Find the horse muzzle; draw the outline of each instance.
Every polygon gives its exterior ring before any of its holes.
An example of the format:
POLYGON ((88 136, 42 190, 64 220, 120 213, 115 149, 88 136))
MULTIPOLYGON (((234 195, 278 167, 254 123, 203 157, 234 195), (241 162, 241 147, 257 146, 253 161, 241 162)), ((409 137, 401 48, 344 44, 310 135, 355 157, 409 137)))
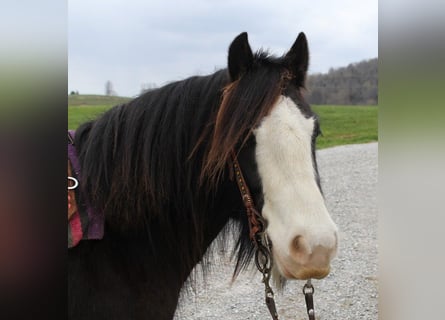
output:
POLYGON ((279 251, 274 251, 273 253, 276 266, 281 275, 288 279, 293 279, 306 280, 312 278, 317 279, 321 279, 327 276, 330 271, 330 263, 337 251, 337 236, 335 233, 335 239, 330 246, 326 246, 318 245, 311 247, 304 237, 298 236, 291 242, 288 254, 284 254, 279 251))

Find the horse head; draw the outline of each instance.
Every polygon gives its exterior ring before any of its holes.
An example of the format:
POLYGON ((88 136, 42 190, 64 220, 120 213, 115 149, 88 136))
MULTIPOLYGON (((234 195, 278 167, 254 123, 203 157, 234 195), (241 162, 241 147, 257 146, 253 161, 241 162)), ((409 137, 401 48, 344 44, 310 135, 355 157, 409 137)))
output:
MULTIPOLYGON (((338 244, 337 229, 326 207, 320 183, 315 152, 316 138, 321 132, 318 118, 304 98, 302 93, 308 67, 309 57, 307 40, 304 34, 300 33, 291 48, 283 57, 277 58, 268 57, 262 52, 255 54, 251 50, 246 33, 241 33, 230 45, 228 59, 228 71, 231 80, 223 100, 232 100, 231 114, 226 114, 237 124, 237 114, 244 112, 255 115, 247 128, 241 126, 243 133, 237 151, 240 164, 258 211, 267 222, 266 232, 271 242, 275 275, 289 279, 323 278, 329 274, 331 260, 335 256, 338 244)), ((231 122, 222 115, 216 125, 216 136, 219 130, 230 139, 232 126, 226 124, 231 122)))

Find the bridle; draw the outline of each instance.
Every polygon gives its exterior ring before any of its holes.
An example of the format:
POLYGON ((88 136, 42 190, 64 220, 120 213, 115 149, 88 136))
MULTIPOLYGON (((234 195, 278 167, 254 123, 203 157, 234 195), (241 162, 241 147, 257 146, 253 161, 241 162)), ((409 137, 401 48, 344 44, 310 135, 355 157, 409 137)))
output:
MULTIPOLYGON (((241 170, 237 157, 232 149, 231 155, 232 159, 232 163, 236 181, 245 207, 248 220, 249 230, 249 236, 255 248, 255 262, 256 266, 263 276, 262 282, 265 284, 265 301, 273 320, 278 320, 278 316, 274 298, 274 293, 269 283, 271 275, 271 270, 273 265, 272 252, 272 245, 265 230, 267 225, 266 221, 261 215, 256 208, 251 194, 241 170)), ((309 320, 315 320, 313 298, 314 288, 309 279, 303 287, 303 293, 305 296, 306 307, 309 320)))

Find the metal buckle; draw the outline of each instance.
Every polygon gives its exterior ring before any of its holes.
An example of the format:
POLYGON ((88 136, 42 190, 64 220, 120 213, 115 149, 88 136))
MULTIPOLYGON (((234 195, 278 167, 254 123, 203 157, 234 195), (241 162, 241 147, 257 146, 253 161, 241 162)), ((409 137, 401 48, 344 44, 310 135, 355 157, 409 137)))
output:
POLYGON ((308 279, 306 283, 303 287, 303 294, 305 295, 305 299, 308 317, 309 317, 309 320, 315 320, 315 315, 313 298, 314 288, 311 282, 311 279, 308 279))
POLYGON ((77 188, 79 184, 77 179, 73 177, 68 176, 68 181, 73 181, 74 184, 71 187, 68 182, 68 190, 73 190, 77 188))

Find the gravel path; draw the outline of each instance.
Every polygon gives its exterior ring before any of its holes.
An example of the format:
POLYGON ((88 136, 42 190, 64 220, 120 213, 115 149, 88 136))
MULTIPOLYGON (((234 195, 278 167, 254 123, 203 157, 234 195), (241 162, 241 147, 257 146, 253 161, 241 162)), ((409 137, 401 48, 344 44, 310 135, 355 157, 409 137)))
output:
MULTIPOLYGON (((378 319, 377 302, 378 298, 377 259, 377 161, 378 143, 342 146, 322 150, 317 153, 319 169, 328 209, 340 229, 339 242, 339 252, 337 258, 333 261, 331 274, 326 279, 313 281, 315 289, 314 300, 317 320, 326 319, 350 320, 363 319, 378 319)), ((195 286, 187 292, 183 292, 182 302, 177 311, 175 319, 197 319, 201 320, 220 319, 271 319, 264 302, 264 290, 259 272, 253 267, 240 275, 235 282, 231 285, 231 275, 233 271, 233 264, 223 255, 216 255, 211 264, 212 269, 206 277, 205 284, 198 272, 195 286)), ((302 288, 304 281, 291 281, 281 293, 276 293, 275 298, 280 319, 307 319, 302 288)))

